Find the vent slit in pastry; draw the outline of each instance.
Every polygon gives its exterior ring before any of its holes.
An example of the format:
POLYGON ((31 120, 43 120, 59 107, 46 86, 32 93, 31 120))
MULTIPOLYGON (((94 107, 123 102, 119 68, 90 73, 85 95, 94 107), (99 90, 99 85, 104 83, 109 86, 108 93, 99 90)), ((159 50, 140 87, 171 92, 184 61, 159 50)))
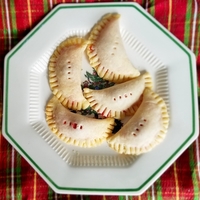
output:
POLYGON ((144 91, 142 103, 136 112, 131 118, 118 132, 107 139, 108 145, 116 151, 122 154, 135 154, 137 155, 146 152, 150 150, 155 146, 162 141, 166 134, 169 123, 169 117, 167 113, 167 108, 163 99, 156 94, 150 89, 145 89, 144 91), (164 112, 164 117, 163 115, 164 112))
POLYGON ((113 117, 117 119, 121 119, 126 115, 133 115, 137 107, 134 103, 138 103, 143 92, 145 87, 153 88, 152 87, 152 81, 150 76, 149 73, 145 73, 145 74, 133 79, 123 83, 117 84, 111 87, 99 90, 93 90, 85 87, 83 92, 85 97, 89 102, 91 107, 96 111, 100 113, 106 117, 113 117))
POLYGON ((118 14, 107 14, 95 25, 91 31, 89 38, 89 43, 87 47, 87 54, 91 65, 97 72, 100 77, 112 82, 119 83, 124 82, 140 75, 140 72, 132 64, 128 58, 124 48, 122 39, 120 33, 119 25, 119 21, 120 15, 118 14))
POLYGON ((49 84, 51 89, 53 93, 66 108, 72 109, 79 110, 87 108, 89 105, 88 101, 84 97, 82 93, 81 84, 81 76, 82 60, 87 43, 83 38, 73 37, 67 39, 60 44, 53 53, 51 57, 48 65, 49 73, 49 84))
POLYGON ((61 104, 55 96, 53 96, 51 100, 47 103, 46 108, 46 120, 49 127, 53 133, 54 133, 61 139, 65 142, 71 144, 82 147, 91 147, 96 146, 102 143, 111 134, 115 124, 115 122, 113 118, 100 119, 89 118, 85 116, 71 112, 61 104))

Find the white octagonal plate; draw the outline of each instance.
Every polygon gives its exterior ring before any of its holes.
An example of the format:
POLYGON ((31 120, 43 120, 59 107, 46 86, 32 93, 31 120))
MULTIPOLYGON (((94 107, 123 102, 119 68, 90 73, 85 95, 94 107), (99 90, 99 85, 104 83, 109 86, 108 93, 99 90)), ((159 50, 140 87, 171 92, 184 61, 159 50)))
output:
MULTIPOLYGON (((177 158, 198 136, 198 127, 197 88, 195 57, 191 51, 179 41, 143 9, 135 3, 99 3, 94 4, 62 4, 53 9, 17 46, 10 51, 5 58, 4 91, 3 130, 3 135, 57 193, 84 194, 139 195, 145 191, 177 158), (45 121, 44 109, 47 102, 52 94, 48 85, 47 70, 48 59, 57 45, 67 37, 76 35, 85 36, 96 22, 106 13, 117 13, 121 14, 120 23, 120 30, 127 54, 133 64, 141 71, 147 70, 152 76, 154 85, 153 89, 166 101, 170 117, 170 124, 165 140, 150 152, 137 157, 120 155, 112 151, 105 142, 101 146, 90 149, 85 149, 68 145, 59 140, 49 129, 45 121)), ((83 81, 91 81, 86 75, 93 72, 84 56, 82 77, 83 81)))

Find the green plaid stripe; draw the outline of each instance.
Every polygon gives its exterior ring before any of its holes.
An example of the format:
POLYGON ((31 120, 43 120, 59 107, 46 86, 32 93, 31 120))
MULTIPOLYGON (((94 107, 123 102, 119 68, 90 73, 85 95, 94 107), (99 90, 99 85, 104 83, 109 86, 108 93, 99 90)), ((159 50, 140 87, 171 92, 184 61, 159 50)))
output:
MULTIPOLYGON (((172 166, 166 173, 170 176, 168 179, 163 175, 145 193, 137 197, 131 196, 128 197, 124 196, 92 196, 88 195, 84 196, 78 195, 66 195, 56 194, 38 175, 36 182, 36 199, 79 199, 96 200, 100 199, 113 200, 125 200, 128 198, 129 200, 140 199, 175 199, 175 197, 179 197, 183 199, 199 199, 200 182, 198 174, 197 151, 200 151, 194 143, 187 151, 188 153, 181 156, 182 161, 189 159, 189 167, 185 169, 177 168, 177 176, 180 180, 180 170, 185 170, 188 175, 188 179, 192 179, 192 184, 188 185, 185 190, 185 186, 178 184, 179 190, 170 190, 170 187, 175 184, 174 171, 172 166), (177 195, 176 191, 185 192, 177 195), (165 185, 164 184, 167 179, 169 186, 165 185), (164 186, 169 188, 167 190, 164 186)), ((0 0, 0 19, 3 25, 1 31, 0 46, 0 57, 1 71, 0 75, 1 85, 2 85, 3 58, 8 51, 10 41, 12 47, 27 33, 26 29, 31 28, 32 24, 28 27, 24 27, 24 31, 19 29, 17 25, 21 23, 27 24, 28 18, 20 19, 16 18, 16 13, 23 12, 27 15, 30 14, 33 24, 36 24, 41 18, 43 16, 50 11, 50 5, 53 4, 53 6, 64 1, 54 1, 47 0, 39 1, 29 0, 25 1, 15 0, 0 0), (31 5, 36 4, 41 5, 42 3, 43 10, 39 10, 36 8, 30 12, 28 6, 25 11, 19 9, 19 4, 27 4, 28 1, 31 5), (6 1, 8 6, 8 15, 6 12, 6 1), (9 30, 8 24, 10 24, 10 28, 9 30), (21 34, 19 38, 19 34, 21 30, 21 34)), ((0 173, 0 199, 12 199, 12 190, 14 189, 15 199, 29 199, 33 197, 34 189, 33 176, 34 178, 34 172, 28 164, 25 169, 29 168, 31 180, 27 178, 26 182, 22 182, 22 177, 25 176, 24 171, 25 167, 22 163, 26 161, 15 151, 13 160, 12 157, 12 147, 0 136, 1 145, 0 160, 1 158, 0 167, 0 172, 5 172, 2 176, 0 173), (24 187, 28 187, 30 192, 22 192, 24 187), (2 180, 7 180, 4 185, 2 180), (12 189, 12 182, 14 180, 14 184, 12 189), (14 173, 12 178, 12 172, 14 173)), ((192 37, 195 37, 194 42, 194 52, 197 58, 199 57, 200 41, 200 6, 198 9, 198 13, 195 28, 195 34, 193 34, 194 12, 195 0, 177 0, 172 2, 172 8, 174 8, 177 3, 176 9, 180 9, 185 5, 187 6, 187 10, 185 14, 185 21, 183 22, 184 32, 176 34, 177 38, 183 33, 183 41, 190 49, 191 45, 192 37)), ((156 14, 159 9, 168 10, 170 9, 165 6, 170 5, 169 1, 151 0, 143 0, 138 1, 145 9, 148 4, 148 11, 151 15, 156 17, 159 21, 163 21, 168 18, 168 13, 164 12, 162 16, 156 14)), ((173 20, 171 21, 171 25, 174 31, 177 25, 176 22, 179 16, 173 16, 173 20)), ((2 104, 2 88, 1 86, 0 95, 0 100, 2 104)), ((91 1, 84 0, 80 0, 81 3, 91 1)), ((200 4, 198 0, 195 1, 199 4, 200 4)), ((74 1, 69 1, 73 3, 74 1)))

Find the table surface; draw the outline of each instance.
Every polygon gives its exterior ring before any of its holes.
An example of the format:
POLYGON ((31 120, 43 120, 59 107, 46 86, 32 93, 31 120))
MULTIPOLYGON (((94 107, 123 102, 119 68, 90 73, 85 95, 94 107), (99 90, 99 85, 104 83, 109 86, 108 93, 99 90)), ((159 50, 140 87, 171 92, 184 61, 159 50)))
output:
MULTIPOLYGON (((200 199, 200 141, 199 137, 189 147, 165 172, 151 187, 140 196, 99 196, 95 195, 91 196, 87 195, 66 195, 56 194, 25 160, 4 138, 0 132, 0 199, 46 199, 95 199, 93 200, 108 199, 112 200, 119 199, 181 199, 200 199)), ((24 36, 32 30, 32 29, 52 8, 61 3, 83 3, 100 2, 102 1, 84 0, 67 1, 55 0, 0 0, 0 87, 0 108, 2 112, 3 86, 3 76, 4 58, 7 52, 13 48, 24 36)), ((197 70, 198 75, 200 79, 200 0, 136 0, 142 7, 154 17, 181 41, 193 51, 196 56, 197 70)))

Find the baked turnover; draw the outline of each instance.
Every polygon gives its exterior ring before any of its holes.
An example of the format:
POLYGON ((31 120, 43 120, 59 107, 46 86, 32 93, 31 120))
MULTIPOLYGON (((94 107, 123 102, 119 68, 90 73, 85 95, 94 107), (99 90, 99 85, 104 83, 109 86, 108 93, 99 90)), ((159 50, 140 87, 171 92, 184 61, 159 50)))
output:
POLYGON ((149 73, 144 73, 144 74, 138 77, 123 83, 117 84, 111 87, 99 90, 93 90, 88 88, 84 88, 84 94, 85 98, 89 101, 91 107, 96 111, 106 117, 113 117, 117 119, 123 119, 126 115, 130 115, 134 114, 136 109, 137 109, 137 104, 143 92, 145 87, 150 88, 152 88, 152 81, 151 77, 149 73))
POLYGON ((63 141, 69 144, 71 144, 82 147, 94 147, 100 144, 111 134, 114 127, 114 123, 115 123, 113 118, 99 119, 91 118, 75 113, 72 112, 63 106, 54 95, 47 104, 46 107, 46 120, 48 125, 53 133, 54 133, 63 141))
POLYGON ((124 82, 140 75, 140 73, 132 64, 127 56, 120 33, 119 25, 119 21, 120 15, 118 14, 107 14, 95 25, 91 31, 89 38, 89 43, 87 47, 87 54, 91 65, 97 72, 100 77, 112 82, 119 83, 124 82))
POLYGON ((137 155, 151 150, 155 146, 162 141, 166 134, 169 122, 169 117, 166 105, 164 101, 160 96, 149 89, 145 89, 143 96, 143 100, 140 106, 136 112, 132 117, 118 132, 107 139, 109 146, 116 151, 121 154, 133 154, 137 155))
POLYGON ((87 43, 85 39, 77 37, 72 37, 74 38, 69 38, 62 42, 56 49, 53 53, 50 59, 48 66, 49 74, 49 84, 51 89, 53 93, 63 105, 67 108, 77 110, 85 109, 89 106, 89 102, 84 98, 81 87, 81 76, 82 60, 87 43))

